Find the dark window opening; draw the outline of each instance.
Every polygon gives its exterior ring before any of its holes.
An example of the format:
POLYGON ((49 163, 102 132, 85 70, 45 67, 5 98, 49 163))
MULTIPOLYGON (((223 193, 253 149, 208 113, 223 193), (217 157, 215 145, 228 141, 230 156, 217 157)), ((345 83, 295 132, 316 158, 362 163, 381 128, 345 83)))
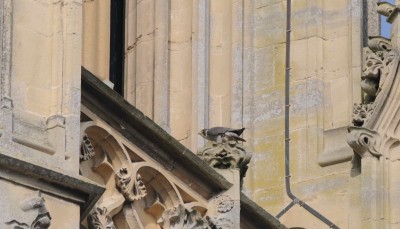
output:
POLYGON ((111 0, 110 31, 110 80, 114 85, 114 90, 123 96, 124 78, 124 57, 125 19, 125 0, 111 0))

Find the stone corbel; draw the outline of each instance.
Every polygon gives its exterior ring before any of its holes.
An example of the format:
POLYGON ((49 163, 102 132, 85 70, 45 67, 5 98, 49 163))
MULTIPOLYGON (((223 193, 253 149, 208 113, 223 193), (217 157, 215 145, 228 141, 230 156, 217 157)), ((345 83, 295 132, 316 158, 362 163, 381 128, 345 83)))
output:
POLYGON ((353 151, 362 158, 367 157, 378 157, 378 158, 383 155, 382 154, 379 150, 381 142, 381 139, 379 134, 374 131, 361 127, 349 127, 348 130, 349 132, 347 136, 347 140, 348 144, 352 147, 353 151))

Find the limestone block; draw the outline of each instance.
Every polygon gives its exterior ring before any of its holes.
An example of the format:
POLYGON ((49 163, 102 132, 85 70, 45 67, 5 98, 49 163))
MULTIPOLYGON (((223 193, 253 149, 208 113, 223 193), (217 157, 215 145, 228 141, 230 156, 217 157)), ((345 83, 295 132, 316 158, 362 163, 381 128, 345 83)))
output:
MULTIPOLYGON (((340 37, 349 35, 349 10, 351 9, 350 4, 351 6, 351 1, 347 0, 339 0, 337 1, 324 1, 323 24, 323 36, 327 39, 339 38, 340 37)), ((344 49, 347 50, 347 47, 344 49)))
POLYGON ((275 216, 276 215, 285 207, 284 205, 289 202, 287 197, 285 195, 285 190, 282 181, 282 186, 276 187, 270 188, 272 187, 267 187, 256 189, 254 190, 253 199, 254 201, 265 209, 271 214, 275 216))
POLYGON ((253 178, 252 176, 253 184, 252 189, 256 190, 275 187, 283 185, 284 179, 281 178, 284 177, 284 138, 283 134, 278 134, 280 135, 276 135, 265 137, 261 137, 254 139, 253 148, 254 151, 250 168, 252 168, 253 172, 253 178))
MULTIPOLYGON (((292 182, 297 182, 306 180, 307 176, 307 171, 310 164, 314 163, 315 157, 308 158, 310 150, 308 148, 309 143, 307 139, 317 137, 315 136, 309 135, 308 129, 306 126, 305 128, 297 129, 290 132, 290 136, 291 162, 290 160, 291 166, 292 182)), ((283 167, 283 163, 281 162, 281 163, 283 167)))
POLYGON ((85 1, 83 4, 83 39, 82 65, 102 80, 107 80, 109 76, 110 33, 109 29, 110 19, 110 1, 93 0, 95 1, 85 1))
POLYGON ((271 74, 275 77, 274 81, 275 85, 283 85, 285 81, 285 44, 281 44, 274 46, 274 74, 271 74))
POLYGON ((332 39, 324 41, 324 46, 323 50, 324 54, 324 80, 331 80, 346 76, 349 74, 350 60, 349 50, 347 49, 349 42, 348 36, 343 36, 336 39, 332 39), (340 48, 340 52, 336 51, 340 48))
MULTIPOLYGON (((258 49, 254 51, 254 66, 256 74, 254 76, 255 89, 258 90, 262 89, 269 88, 274 85, 275 78, 278 77, 274 75, 275 66, 275 55, 275 47, 273 46, 269 46, 269 47, 258 49)), ((284 78, 284 76, 280 74, 279 78, 280 77, 284 78)))
POLYGON ((190 42, 192 38, 192 22, 191 18, 192 12, 192 5, 189 3, 192 1, 185 1, 188 3, 182 4, 182 0, 177 1, 171 1, 171 5, 170 18, 171 18, 170 25, 171 23, 169 42, 175 42, 179 43, 184 42, 190 42))
POLYGON ((283 2, 285 0, 255 0, 254 3, 254 7, 256 8, 260 8, 264 7, 277 3, 283 2))
POLYGON ((332 116, 333 110, 332 103, 333 105, 332 96, 332 82, 325 82, 324 85, 324 102, 323 117, 325 117, 321 120, 317 120, 320 125, 322 121, 323 123, 324 130, 328 130, 333 128, 333 123, 332 116))
POLYGON ((148 1, 141 1, 137 2, 137 17, 139 22, 139 19, 141 23, 138 23, 137 26, 138 35, 142 35, 143 37, 147 36, 154 35, 155 27, 154 13, 155 11, 155 2, 154 0, 150 0, 148 1))
POLYGON ((254 16, 254 48, 259 48, 268 46, 273 44, 282 43, 285 41, 285 30, 286 22, 285 24, 286 14, 286 10, 283 2, 282 2, 271 5, 255 9, 254 16), (271 20, 272 17, 275 20, 271 20))
POLYGON ((332 113, 332 124, 334 128, 345 126, 349 125, 352 111, 351 109, 352 105, 352 101, 349 101, 350 95, 350 89, 349 80, 346 76, 336 80, 332 82, 332 104, 333 108, 332 113))
MULTIPOLYGON (((306 182, 294 183, 292 185, 292 190, 295 195, 329 219, 333 220, 333 222, 341 228, 348 228, 348 208, 346 204, 349 200, 349 180, 347 171, 325 176, 310 180, 306 182)), ((303 209, 300 209, 300 206, 296 206, 281 218, 282 222, 289 227, 296 226, 301 226, 307 228, 325 228, 327 226, 303 209), (299 216, 303 219, 299 223, 299 216)))

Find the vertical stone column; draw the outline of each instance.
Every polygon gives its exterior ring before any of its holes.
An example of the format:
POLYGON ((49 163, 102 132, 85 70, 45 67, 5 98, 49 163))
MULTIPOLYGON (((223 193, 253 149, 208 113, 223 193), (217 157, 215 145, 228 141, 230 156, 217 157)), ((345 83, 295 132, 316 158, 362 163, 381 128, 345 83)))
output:
POLYGON ((241 191, 240 182, 240 173, 239 169, 215 169, 227 180, 234 185, 228 190, 212 199, 210 202, 208 215, 212 217, 212 222, 219 228, 236 229, 240 229, 240 195, 241 191))
POLYGON ((170 83, 169 87, 170 95, 170 106, 169 110, 170 116, 171 134, 183 144, 189 147, 191 143, 192 135, 192 116, 193 112, 192 101, 192 90, 193 86, 192 79, 192 33, 193 1, 172 0, 170 7, 170 24, 171 28, 169 32, 169 67, 170 83))
POLYGON ((219 1, 210 1, 210 18, 211 16, 210 26, 210 79, 209 83, 210 87, 209 96, 210 99, 209 104, 209 126, 231 126, 231 104, 232 82, 232 7, 233 3, 229 0, 223 0, 219 1))
POLYGON ((154 81, 154 121, 164 129, 169 131, 170 127, 170 123, 169 106, 170 102, 169 83, 169 66, 168 68, 169 58, 168 40, 169 34, 169 21, 170 23, 169 14, 170 1, 160 0, 155 0, 155 45, 154 52, 155 50, 154 81))
POLYGON ((1 13, 0 22, 1 34, 2 38, 1 43, 1 71, 0 75, 1 79, 0 96, 1 101, 0 114, 1 119, 0 122, 1 137, 7 140, 11 140, 12 128, 12 111, 11 88, 11 67, 12 35, 12 1, 8 0, 2 0, 0 7, 1 13))
POLYGON ((82 66, 89 70, 101 80, 109 80, 110 47, 110 6, 111 8, 110 0, 94 0, 92 1, 83 1, 83 33, 82 40, 83 38, 82 46, 82 66))
POLYGON ((169 132, 170 126, 170 116, 169 112, 170 96, 169 87, 170 83, 169 60, 169 50, 168 46, 170 25, 170 5, 169 1, 157 0, 148 0, 144 1, 130 0, 126 0, 126 12, 125 29, 126 33, 125 52, 125 61, 124 96, 127 101, 136 106, 159 125, 169 132))
POLYGON ((350 127, 347 139, 348 144, 352 147, 355 153, 359 156, 361 161, 360 188, 360 202, 361 200, 360 213, 361 218, 360 220, 362 228, 373 229, 383 228, 384 211, 383 186, 383 176, 382 178, 383 167, 380 159, 382 155, 378 150, 381 143, 381 137, 377 132, 361 127, 350 127))
POLYGON ((137 1, 136 8, 137 12, 136 13, 137 18, 136 23, 137 42, 135 47, 136 57, 136 79, 134 92, 136 93, 135 98, 136 100, 134 104, 147 116, 153 119, 154 115, 154 70, 155 58, 154 54, 155 42, 154 37, 155 39, 155 0, 148 0, 144 1, 137 1))

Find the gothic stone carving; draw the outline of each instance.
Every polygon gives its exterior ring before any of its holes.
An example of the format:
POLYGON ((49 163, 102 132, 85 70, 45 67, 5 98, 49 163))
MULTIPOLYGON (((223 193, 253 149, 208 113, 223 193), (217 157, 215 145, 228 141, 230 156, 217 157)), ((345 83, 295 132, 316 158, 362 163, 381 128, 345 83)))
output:
POLYGON ((88 228, 91 229, 116 229, 111 217, 108 214, 107 208, 103 207, 96 207, 94 211, 88 216, 88 228))
POLYGON ((83 137, 81 147, 80 160, 81 160, 85 161, 90 159, 91 158, 95 155, 94 147, 93 147, 91 142, 90 139, 86 133, 83 137))
POLYGON ((396 7, 396 6, 391 4, 387 2, 377 2, 378 6, 377 10, 379 14, 385 16, 385 17, 389 17, 394 11, 396 7))
POLYGON ((251 158, 251 153, 247 153, 242 144, 240 143, 229 141, 231 142, 217 143, 208 141, 204 147, 197 152, 197 155, 212 167, 220 169, 228 169, 239 168, 240 172, 241 180, 244 177, 248 168, 248 164, 251 158))
POLYGON ((381 142, 379 134, 375 132, 362 127, 349 127, 348 129, 349 133, 347 136, 347 141, 349 145, 353 148, 354 152, 358 154, 361 158, 368 156, 372 156, 379 157, 382 155, 379 150, 380 142, 381 142))
POLYGON ((191 209, 187 209, 184 205, 180 204, 179 205, 170 209, 165 210, 161 217, 157 222, 163 229, 216 229, 215 225, 211 223, 208 217, 204 218, 201 215, 198 211, 191 209))
POLYGON ((368 47, 364 48, 363 52, 364 58, 361 81, 361 87, 365 95, 363 99, 363 104, 355 104, 353 108, 353 124, 356 126, 363 126, 369 119, 374 111, 374 102, 376 98, 379 94, 386 82, 386 79, 389 73, 395 54, 392 50, 392 46, 389 39, 377 36, 375 37, 369 37, 368 47))
POLYGON ((392 50, 392 46, 389 39, 381 37, 370 37, 368 43, 368 47, 364 48, 364 58, 362 79, 361 83, 361 87, 367 95, 365 99, 366 103, 373 102, 376 97, 380 91, 383 85, 388 74, 395 54, 392 50))
POLYGON ((353 107, 353 121, 354 126, 358 126, 360 127, 362 126, 368 121, 372 114, 374 109, 374 105, 373 103, 367 104, 357 104, 355 103, 353 107))
POLYGON ((234 206, 234 201, 228 196, 224 195, 220 195, 216 197, 214 201, 215 201, 217 207, 217 211, 220 213, 226 213, 232 210, 234 206))
POLYGON ((9 222, 6 222, 6 225, 13 226, 14 228, 23 229, 46 229, 50 227, 51 223, 51 218, 50 214, 45 206, 45 201, 43 197, 40 197, 40 192, 38 197, 31 198, 22 202, 21 204, 21 208, 24 212, 33 210, 37 210, 38 213, 36 217, 33 221, 30 226, 27 223, 23 222, 18 222, 17 220, 13 220, 9 222))
POLYGON ((141 174, 136 174, 136 178, 132 180, 132 176, 130 172, 129 172, 127 168, 121 168, 116 174, 115 178, 117 187, 128 201, 132 201, 141 199, 147 195, 146 187, 145 186, 140 175, 141 174))

